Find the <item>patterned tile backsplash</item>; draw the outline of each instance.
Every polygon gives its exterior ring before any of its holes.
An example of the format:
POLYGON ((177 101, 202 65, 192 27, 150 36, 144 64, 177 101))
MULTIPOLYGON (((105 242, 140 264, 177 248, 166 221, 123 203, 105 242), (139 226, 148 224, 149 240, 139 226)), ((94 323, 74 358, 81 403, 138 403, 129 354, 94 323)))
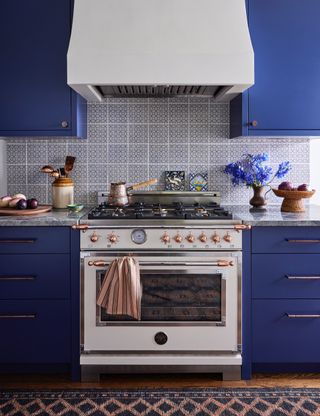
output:
MULTIPOLYGON (((191 98, 153 99, 109 99, 101 103, 88 103, 88 140, 64 138, 16 138, 8 139, 8 187, 9 193, 23 192, 30 196, 36 197, 44 203, 51 203, 51 178, 39 172, 41 165, 49 164, 58 167, 63 166, 66 154, 76 156, 76 163, 72 176, 75 182, 75 201, 90 204, 96 203, 96 191, 107 189, 109 182, 121 180, 130 183, 138 182, 150 178, 159 178, 157 189, 164 189, 164 170, 184 170, 188 178, 189 173, 208 172, 209 190, 221 190, 222 203, 247 204, 251 194, 251 189, 232 187, 229 179, 222 171, 224 165, 239 158, 244 153, 268 152, 270 156, 270 163, 275 167, 278 162, 289 159, 293 164, 293 168, 288 178, 296 183, 309 182, 309 139, 305 137, 295 138, 265 138, 253 137, 229 140, 229 105, 224 103, 214 103, 209 99, 191 98)), ((270 194, 270 202, 281 202, 270 194)))

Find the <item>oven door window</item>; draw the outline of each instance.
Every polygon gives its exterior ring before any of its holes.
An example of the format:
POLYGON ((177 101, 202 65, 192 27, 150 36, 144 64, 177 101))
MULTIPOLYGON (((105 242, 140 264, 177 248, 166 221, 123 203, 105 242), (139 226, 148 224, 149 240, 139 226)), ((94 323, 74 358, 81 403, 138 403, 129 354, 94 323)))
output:
MULTIPOLYGON (((202 271, 194 272, 190 270, 186 273, 185 271, 159 271, 141 270, 141 279, 143 288, 141 310, 141 322, 208 322, 225 325, 225 317, 226 282, 222 272, 218 272, 202 271)), ((110 315, 106 313, 104 309, 97 306, 97 325, 104 325, 116 321, 137 322, 132 317, 120 315, 110 315)), ((104 271, 97 271, 97 293, 99 293, 104 276, 104 271)))

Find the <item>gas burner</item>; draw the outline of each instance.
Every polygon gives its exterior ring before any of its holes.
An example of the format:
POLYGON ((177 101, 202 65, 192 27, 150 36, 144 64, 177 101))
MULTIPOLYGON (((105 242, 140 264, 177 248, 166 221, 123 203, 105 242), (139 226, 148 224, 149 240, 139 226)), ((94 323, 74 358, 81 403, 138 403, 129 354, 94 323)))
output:
POLYGON ((164 208, 163 209, 159 203, 158 205, 154 205, 152 208, 152 213, 157 216, 166 217, 168 213, 168 210, 164 208))
POLYGON ((117 207, 117 209, 116 207, 112 213, 112 216, 115 217, 122 217, 126 216, 126 214, 124 210, 124 208, 117 207))
POLYGON ((140 220, 144 219, 161 221, 161 219, 178 220, 222 220, 232 219, 232 215, 217 203, 211 201, 190 203, 184 203, 181 201, 173 201, 170 203, 147 203, 142 201, 138 201, 133 204, 122 207, 117 207, 107 204, 106 202, 91 210, 88 215, 88 219, 102 220, 115 219, 119 220, 124 219, 140 220))

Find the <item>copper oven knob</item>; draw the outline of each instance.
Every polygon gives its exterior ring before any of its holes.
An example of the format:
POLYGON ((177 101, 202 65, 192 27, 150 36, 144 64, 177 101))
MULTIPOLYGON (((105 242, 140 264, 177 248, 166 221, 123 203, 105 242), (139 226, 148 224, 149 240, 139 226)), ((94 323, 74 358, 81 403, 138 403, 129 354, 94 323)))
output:
POLYGON ((95 243, 96 242, 98 241, 99 237, 96 233, 95 230, 92 235, 90 237, 91 242, 95 243))
POLYGON ((170 242, 170 237, 166 232, 162 235, 161 240, 162 242, 166 244, 170 242))
POLYGON ((207 236, 203 233, 201 233, 200 237, 199 235, 199 240, 204 243, 207 241, 207 236))
POLYGON ((117 242, 118 240, 118 236, 116 236, 116 235, 112 233, 112 235, 111 233, 108 237, 109 242, 113 244, 117 242))
POLYGON ((228 232, 223 238, 226 242, 230 243, 232 241, 232 237, 228 232))
POLYGON ((194 235, 190 234, 186 237, 186 240, 191 243, 192 243, 196 240, 195 239, 194 235))
POLYGON ((174 238, 177 243, 181 243, 183 239, 183 237, 179 234, 177 234, 174 238))
POLYGON ((214 235, 212 237, 213 242, 215 243, 219 243, 221 241, 220 236, 216 233, 214 233, 214 235))

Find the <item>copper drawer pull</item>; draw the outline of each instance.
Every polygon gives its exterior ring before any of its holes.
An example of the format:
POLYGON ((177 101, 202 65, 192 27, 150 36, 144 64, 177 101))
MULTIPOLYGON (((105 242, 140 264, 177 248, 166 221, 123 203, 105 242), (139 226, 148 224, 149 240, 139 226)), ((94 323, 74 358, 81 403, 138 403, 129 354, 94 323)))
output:
POLYGON ((0 319, 34 319, 36 318, 36 314, 0 314, 0 319))
POLYGON ((36 242, 36 239, 0 239, 0 243, 3 244, 14 244, 18 243, 23 244, 31 244, 36 242))
POLYGON ((286 313, 286 316, 289 318, 320 318, 320 314, 290 314, 286 313))
POLYGON ((0 281, 8 280, 9 281, 13 280, 16 281, 31 281, 36 279, 36 276, 16 276, 4 275, 0 275, 0 281))
POLYGON ((285 240, 290 243, 320 243, 320 239, 288 239, 286 238, 285 240))
POLYGON ((320 280, 320 276, 299 276, 285 275, 285 277, 289 280, 320 280))

